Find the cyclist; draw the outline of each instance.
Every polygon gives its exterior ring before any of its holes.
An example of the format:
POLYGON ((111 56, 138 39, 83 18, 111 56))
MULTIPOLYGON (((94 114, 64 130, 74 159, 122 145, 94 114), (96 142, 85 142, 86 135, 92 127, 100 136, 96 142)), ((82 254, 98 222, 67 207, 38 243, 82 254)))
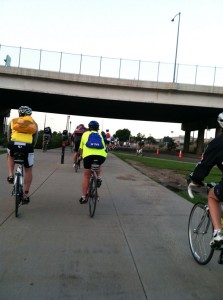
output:
POLYGON ((81 124, 77 126, 72 136, 74 137, 72 138, 74 143, 74 155, 73 159, 74 163, 73 162, 73 167, 75 167, 75 164, 79 148, 81 140, 83 134, 86 130, 85 126, 82 124, 81 124))
POLYGON ((48 126, 44 128, 43 139, 42 149, 44 149, 44 143, 46 140, 47 146, 50 141, 52 137, 52 132, 50 127, 48 126))
POLYGON ((6 180, 11 184, 15 183, 14 182, 14 159, 13 157, 15 152, 21 152, 25 154, 24 169, 25 169, 24 176, 24 189, 23 204, 28 204, 30 201, 29 192, 32 181, 32 169, 34 162, 34 147, 37 141, 38 135, 38 125, 31 116, 32 114, 32 109, 27 106, 22 106, 18 109, 19 117, 12 119, 8 127, 7 137, 8 141, 7 150, 7 159, 9 175, 6 180))
MULTIPOLYGON (((88 187, 90 175, 91 173, 91 164, 92 164, 94 160, 98 160, 98 162, 100 166, 98 173, 97 171, 98 181, 98 187, 101 185, 102 181, 100 177, 100 176, 102 169, 101 165, 105 162, 107 156, 106 147, 103 136, 99 133, 98 134, 99 126, 99 122, 93 120, 88 124, 89 130, 85 132, 82 136, 80 144, 80 153, 83 158, 84 170, 84 174, 82 184, 82 196, 79 200, 81 204, 88 203, 85 199, 88 187), (90 136, 92 136, 92 133, 97 135, 99 139, 101 144, 100 149, 98 148, 93 148, 88 145, 89 144, 90 136)), ((99 144, 98 141, 97 144, 99 144)))
MULTIPOLYGON (((198 186, 204 186, 203 181, 205 177, 207 177, 211 170, 215 165, 219 168, 219 170, 223 172, 223 133, 218 136, 209 143, 203 155, 202 159, 196 166, 194 170, 190 175, 188 179, 188 185, 191 181, 198 186)), ((210 243, 211 247, 217 247, 223 243, 223 238, 221 220, 221 209, 220 202, 223 202, 223 180, 221 180, 216 186, 210 189, 208 196, 208 204, 214 228, 213 237, 210 243)), ((217 119, 219 124, 223 129, 223 113, 220 113, 217 119)))
POLYGON ((69 142, 69 134, 67 129, 65 129, 64 131, 63 129, 62 136, 62 145, 63 145, 67 146, 69 142))
POLYGON ((108 152, 109 148, 110 141, 108 141, 106 137, 106 133, 103 131, 101 131, 101 134, 104 140, 106 147, 106 152, 108 152))
POLYGON ((137 155, 141 154, 143 149, 145 145, 143 138, 142 140, 138 142, 136 151, 137 155))

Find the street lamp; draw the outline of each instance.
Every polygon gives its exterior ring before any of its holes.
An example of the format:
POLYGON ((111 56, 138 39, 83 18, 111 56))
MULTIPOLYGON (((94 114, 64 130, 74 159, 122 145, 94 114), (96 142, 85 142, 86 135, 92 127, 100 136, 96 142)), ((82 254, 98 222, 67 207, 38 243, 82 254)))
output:
POLYGON ((175 57, 174 70, 173 79, 173 83, 175 82, 176 66, 177 60, 178 44, 179 35, 180 21, 180 17, 181 13, 179 11, 179 13, 175 15, 173 19, 170 21, 174 22, 175 18, 178 16, 179 16, 178 21, 178 26, 177 35, 176 50, 175 57))

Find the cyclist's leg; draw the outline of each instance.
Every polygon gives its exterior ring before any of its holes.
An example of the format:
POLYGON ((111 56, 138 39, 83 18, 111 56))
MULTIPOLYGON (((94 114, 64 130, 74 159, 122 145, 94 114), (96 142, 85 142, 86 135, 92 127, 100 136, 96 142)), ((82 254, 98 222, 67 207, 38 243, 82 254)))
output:
POLYGON ((208 204, 211 216, 214 229, 221 229, 221 208, 220 203, 216 196, 214 192, 214 188, 212 188, 209 193, 208 196, 208 204))
POLYGON ((74 155, 73 159, 74 167, 77 159, 77 156, 80 144, 80 140, 79 142, 75 142, 74 145, 74 155))
POLYGON ((97 187, 100 187, 102 183, 101 175, 102 171, 102 164, 105 162, 106 158, 102 156, 98 156, 98 155, 93 158, 98 160, 99 168, 100 169, 96 172, 97 174, 97 178, 98 176, 97 181, 97 187))
POLYGON ((91 172, 91 161, 92 161, 90 156, 88 156, 83 159, 84 171, 84 173, 82 181, 82 196, 79 201, 81 204, 86 203, 88 202, 85 200, 88 189, 90 176, 91 172))
POLYGON ((32 175, 32 169, 34 162, 34 153, 33 146, 31 145, 27 145, 25 151, 26 153, 24 163, 24 198, 27 198, 27 204, 29 201, 29 194, 30 188, 32 181, 33 176, 32 175))
POLYGON ((7 180, 9 183, 13 183, 14 173, 14 160, 13 156, 15 148, 15 146, 13 142, 9 142, 7 148, 7 156, 8 172, 9 176, 8 176, 7 180))

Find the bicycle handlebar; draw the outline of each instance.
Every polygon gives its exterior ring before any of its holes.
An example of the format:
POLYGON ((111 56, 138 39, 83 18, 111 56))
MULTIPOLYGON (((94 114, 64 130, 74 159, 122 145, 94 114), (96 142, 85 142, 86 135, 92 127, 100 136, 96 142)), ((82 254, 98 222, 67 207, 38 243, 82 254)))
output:
POLYGON ((193 193, 192 188, 196 186, 197 187, 199 186, 197 185, 192 182, 188 185, 188 193, 189 197, 193 199, 194 197, 193 193))
POLYGON ((217 184, 213 182, 211 183, 203 183, 203 187, 202 185, 195 184, 197 183, 190 182, 188 186, 188 195, 191 196, 189 197, 193 199, 194 198, 193 191, 193 187, 201 188, 205 188, 208 192, 208 190, 216 185, 217 184))

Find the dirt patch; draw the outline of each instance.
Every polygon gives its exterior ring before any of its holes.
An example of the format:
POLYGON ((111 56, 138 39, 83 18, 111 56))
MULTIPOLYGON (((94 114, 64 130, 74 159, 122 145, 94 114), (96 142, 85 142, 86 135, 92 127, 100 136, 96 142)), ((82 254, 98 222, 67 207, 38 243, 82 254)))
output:
POLYGON ((185 175, 178 172, 176 170, 160 169, 155 168, 147 166, 139 162, 137 162, 133 160, 126 160, 128 163, 145 175, 162 185, 176 192, 182 191, 186 191, 187 189, 187 185, 185 175))

